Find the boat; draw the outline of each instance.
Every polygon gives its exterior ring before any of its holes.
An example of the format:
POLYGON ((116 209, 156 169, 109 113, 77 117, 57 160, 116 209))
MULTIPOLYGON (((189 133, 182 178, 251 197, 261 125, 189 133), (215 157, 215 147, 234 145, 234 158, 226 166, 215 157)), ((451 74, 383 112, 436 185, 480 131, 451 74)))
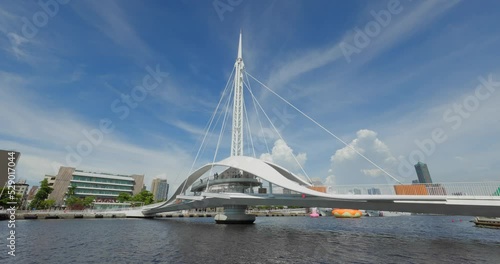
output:
POLYGON ((317 208, 312 208, 312 211, 310 215, 311 218, 318 218, 319 216, 319 214, 317 212, 317 208))
POLYGON ((363 213, 359 210, 355 209, 340 209, 336 208, 332 210, 332 214, 337 218, 359 218, 361 217, 363 213))
POLYGON ((332 216, 332 208, 318 208, 318 212, 320 216, 332 216))
POLYGON ((500 218, 479 217, 475 217, 473 221, 478 227, 499 228, 500 230, 500 218))
POLYGON ((366 210, 364 214, 364 216, 369 217, 379 217, 384 216, 382 211, 374 210, 366 210))
POLYGON ((385 211, 371 210, 370 210, 366 210, 364 216, 376 217, 380 217, 397 216, 407 216, 411 215, 411 213, 405 212, 385 211))

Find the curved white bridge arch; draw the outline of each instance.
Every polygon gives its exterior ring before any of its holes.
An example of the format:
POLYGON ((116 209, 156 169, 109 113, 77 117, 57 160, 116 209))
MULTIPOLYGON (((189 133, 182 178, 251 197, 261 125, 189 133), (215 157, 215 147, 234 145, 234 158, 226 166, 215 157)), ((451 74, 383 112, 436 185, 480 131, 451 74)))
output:
POLYGON ((460 215, 474 215, 500 217, 500 197, 470 196, 434 196, 412 195, 336 195, 319 192, 308 188, 311 184, 278 165, 251 157, 245 156, 232 156, 221 161, 204 165, 191 174, 181 185, 167 202, 146 208, 141 212, 145 215, 153 215, 157 213, 197 208, 218 207, 229 204, 242 205, 281 205, 310 207, 351 208, 426 213, 460 215), (181 193, 195 182, 214 166, 220 166, 242 170, 275 185, 300 193, 300 195, 229 193, 215 193, 203 192, 198 196, 181 195, 181 193))
MULTIPOLYGON (((159 207, 170 204, 178 198, 176 197, 180 194, 200 178, 214 166, 220 166, 242 170, 274 184, 298 192, 307 191, 312 191, 300 185, 301 184, 307 186, 312 186, 312 185, 296 175, 282 167, 276 164, 251 157, 245 156, 233 156, 215 163, 210 163, 201 167, 188 176, 188 178, 182 182, 169 200, 159 206, 159 207), (300 191, 297 189, 295 188, 300 188, 300 191)), ((314 191, 317 195, 322 193, 314 191)))

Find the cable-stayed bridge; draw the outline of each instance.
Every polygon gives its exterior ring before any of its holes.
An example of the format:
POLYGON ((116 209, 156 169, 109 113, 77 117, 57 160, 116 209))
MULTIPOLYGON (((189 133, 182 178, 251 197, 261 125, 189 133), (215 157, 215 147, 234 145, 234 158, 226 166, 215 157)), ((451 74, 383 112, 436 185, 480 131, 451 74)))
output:
POLYGON ((500 217, 500 182, 481 183, 404 185, 395 177, 347 143, 246 71, 242 54, 242 36, 240 32, 237 58, 233 70, 209 123, 189 175, 181 184, 168 201, 133 210, 122 211, 134 216, 153 216, 158 213, 199 208, 224 207, 224 212, 215 216, 216 223, 253 223, 256 217, 245 213, 248 206, 262 205, 340 208, 347 208, 439 214, 489 216, 500 217), (353 186, 343 189, 336 186, 331 186, 323 192, 313 185, 308 175, 296 157, 292 155, 300 168, 303 178, 276 164, 257 158, 244 99, 244 87, 248 91, 261 129, 264 130, 259 115, 265 117, 279 138, 284 140, 281 134, 267 114, 252 90, 249 79, 252 79, 328 134, 345 145, 394 181, 395 185, 373 186, 353 186), (222 116, 221 128, 212 162, 193 171, 194 165, 207 139, 207 135, 214 124, 219 122, 222 116), (217 157, 229 114, 232 104, 232 123, 230 156, 217 162, 217 157), (244 155, 245 128, 247 129, 248 143, 251 147, 249 156, 244 155), (287 193, 273 193, 273 186, 283 188, 287 193), (219 119, 214 118, 220 112, 219 119))

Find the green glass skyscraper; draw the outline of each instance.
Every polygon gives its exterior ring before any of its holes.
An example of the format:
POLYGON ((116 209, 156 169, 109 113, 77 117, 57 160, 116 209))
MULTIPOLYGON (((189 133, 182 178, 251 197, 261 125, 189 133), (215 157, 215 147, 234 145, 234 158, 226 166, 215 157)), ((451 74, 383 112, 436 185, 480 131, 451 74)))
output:
POLYGON ((419 182, 420 183, 432 183, 432 180, 428 169, 427 164, 420 162, 413 166, 415 167, 419 182))

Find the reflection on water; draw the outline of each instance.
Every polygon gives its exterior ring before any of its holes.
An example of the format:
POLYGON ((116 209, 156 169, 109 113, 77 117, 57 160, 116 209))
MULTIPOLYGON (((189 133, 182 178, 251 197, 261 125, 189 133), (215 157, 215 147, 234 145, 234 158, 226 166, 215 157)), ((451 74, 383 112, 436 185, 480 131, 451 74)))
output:
MULTIPOLYGON (((471 218, 445 216, 402 216, 397 217, 350 219, 336 219, 332 217, 322 217, 315 219, 304 217, 259 217, 254 225, 216 225, 212 218, 124 219, 27 220, 18 221, 16 232, 16 258, 8 257, 5 249, 0 256, 0 263, 178 263, 392 263, 497 263, 500 259, 500 230, 477 228, 468 222, 471 218)), ((6 235, 8 230, 5 222, 0 222, 0 233, 6 235)))

